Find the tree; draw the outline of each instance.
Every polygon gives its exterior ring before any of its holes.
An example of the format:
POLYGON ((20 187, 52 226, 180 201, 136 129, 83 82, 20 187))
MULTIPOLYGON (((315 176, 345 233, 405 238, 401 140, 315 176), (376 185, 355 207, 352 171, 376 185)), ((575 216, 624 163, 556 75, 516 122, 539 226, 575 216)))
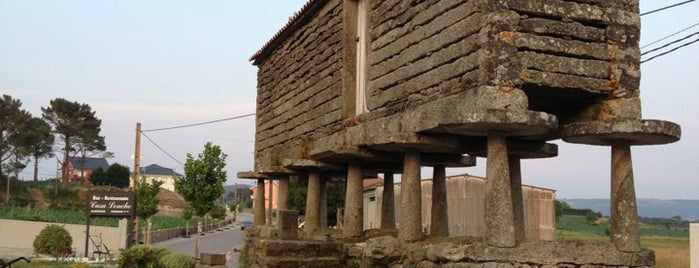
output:
POLYGON ((562 217, 565 210, 571 208, 569 204, 566 202, 557 200, 553 200, 555 201, 555 216, 556 220, 560 219, 560 217, 562 217))
MULTIPOLYGON (((25 156, 28 151, 21 143, 21 138, 24 133, 21 126, 32 117, 27 111, 21 109, 21 101, 13 99, 10 95, 3 95, 0 99, 0 175, 3 174, 3 168, 9 168, 16 172, 22 166, 21 159, 25 156), (9 164, 4 162, 11 159, 15 160, 9 164)), ((6 203, 9 203, 9 199, 10 195, 9 191, 10 187, 9 177, 8 175, 7 188, 6 203)))
POLYGON ((225 219, 226 215, 226 209, 224 206, 216 205, 212 211, 210 213, 211 218, 219 220, 221 220, 225 219))
MULTIPOLYGON (((340 181, 329 181, 326 183, 327 205, 327 215, 325 215, 328 225, 337 225, 337 212, 338 208, 344 205, 345 192, 344 183, 340 181)), ((307 180, 302 180, 295 176, 290 179, 290 196, 289 205, 290 209, 299 211, 299 214, 304 215, 305 211, 307 191, 307 180)))
POLYGON ((199 257, 199 247, 201 228, 201 218, 212 211, 216 205, 216 200, 225 192, 223 184, 226 180, 225 161, 227 155, 223 153, 220 147, 209 142, 206 142, 203 152, 198 155, 196 159, 189 153, 184 167, 185 173, 185 177, 175 180, 175 190, 191 205, 192 214, 198 217, 198 225, 196 237, 195 257, 199 257))
POLYGON ((109 183, 109 185, 122 188, 128 187, 130 182, 130 171, 128 167, 115 163, 108 167, 107 171, 106 171, 109 183))
POLYGON ((99 167, 97 169, 93 170, 93 171, 90 175, 90 180, 93 185, 111 185, 107 173, 103 168, 99 167))
POLYGON ((68 182, 68 175, 69 159, 80 152, 106 149, 104 142, 104 137, 99 135, 101 128, 101 120, 97 118, 89 105, 75 102, 71 102, 62 98, 57 98, 50 101, 49 107, 42 107, 42 118, 48 122, 52 127, 54 132, 60 139, 63 143, 62 149, 63 153, 63 158, 58 160, 62 165, 62 186, 66 189, 68 182))
POLYGON ((28 149, 29 155, 34 159, 34 165, 33 180, 38 182, 38 167, 39 159, 53 156, 53 151, 54 137, 51 132, 51 126, 40 118, 31 118, 30 120, 26 121, 22 128, 24 133, 25 133, 22 138, 22 142, 28 149))
POLYGON ((117 163, 114 163, 105 170, 101 168, 98 168, 93 171, 90 176, 90 182, 94 185, 106 185, 118 187, 123 188, 128 187, 130 182, 130 171, 128 167, 121 165, 117 163))
POLYGON ((138 218, 146 221, 146 225, 147 227, 145 244, 150 246, 151 217, 159 211, 157 207, 159 202, 158 194, 163 181, 154 180, 150 183, 143 179, 138 184, 136 187, 137 189, 137 214, 138 218))

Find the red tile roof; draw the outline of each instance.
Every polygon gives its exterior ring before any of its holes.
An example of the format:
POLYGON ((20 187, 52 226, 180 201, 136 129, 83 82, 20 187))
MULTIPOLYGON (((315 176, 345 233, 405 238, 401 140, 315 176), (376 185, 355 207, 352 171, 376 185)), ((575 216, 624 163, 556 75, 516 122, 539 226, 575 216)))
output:
POLYGON ((261 61, 265 59, 268 53, 273 49, 277 47, 281 42, 302 25, 304 24, 304 19, 309 18, 321 7, 329 0, 309 0, 303 7, 290 18, 286 25, 279 30, 264 46, 251 56, 250 60, 256 65, 261 61))

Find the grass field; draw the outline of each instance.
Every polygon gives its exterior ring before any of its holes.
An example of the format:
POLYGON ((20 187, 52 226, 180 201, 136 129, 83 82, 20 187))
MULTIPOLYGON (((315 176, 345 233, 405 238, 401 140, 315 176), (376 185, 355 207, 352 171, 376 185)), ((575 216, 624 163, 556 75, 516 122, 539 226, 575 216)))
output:
MULTIPOLYGON (((656 257, 656 267, 661 268, 678 268, 689 267, 689 231, 685 228, 668 228, 664 226, 652 225, 643 225, 640 230, 642 247, 654 250, 656 257)), ((565 215, 558 221, 557 232, 557 239, 568 240, 590 240, 609 241, 607 234, 609 227, 609 223, 590 224, 586 218, 581 216, 575 216, 565 215)))

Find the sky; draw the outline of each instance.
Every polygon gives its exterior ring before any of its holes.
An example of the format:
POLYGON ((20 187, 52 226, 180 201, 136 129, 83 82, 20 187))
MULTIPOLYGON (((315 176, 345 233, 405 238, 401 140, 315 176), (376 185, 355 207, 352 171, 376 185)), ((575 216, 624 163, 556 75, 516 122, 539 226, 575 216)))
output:
MULTIPOLYGON (((255 113, 257 68, 247 60, 270 39, 305 2, 301 0, 235 1, 103 1, 81 0, 70 1, 0 0, 0 92, 22 101, 22 108, 38 117, 51 100, 59 97, 90 105, 102 122, 102 134, 106 140, 107 150, 115 154, 109 161, 133 168, 136 123, 141 122, 143 130, 179 126, 255 113)), ((674 121, 682 126, 682 139, 673 145, 632 147, 637 198, 680 199, 699 199, 699 80, 699 43, 642 64, 641 94, 644 118, 674 121)), ((187 154, 198 155, 207 141, 220 146, 227 155, 228 184, 253 182, 236 178, 236 172, 253 170, 254 116, 201 126, 162 131, 145 132, 141 142, 142 166, 157 164, 184 174, 182 166, 187 154)), ((540 160, 522 160, 523 183, 556 190, 557 198, 609 198, 610 178, 610 147, 567 144, 557 140, 559 157, 540 160)), ((642 17, 641 45, 648 44, 699 22, 699 1, 642 17)), ((40 163, 39 178, 43 179, 56 177, 56 159, 45 159, 40 163)), ((479 158, 477 167, 462 169, 448 169, 448 175, 467 173, 485 177, 485 159, 479 158)), ((673 0, 641 0, 641 12, 648 11, 680 2, 673 0)), ((698 26, 659 44, 697 32, 698 26)), ((20 173, 20 178, 31 180, 33 171, 29 168, 20 173)), ((431 178, 431 168, 423 168, 423 178, 431 178)))

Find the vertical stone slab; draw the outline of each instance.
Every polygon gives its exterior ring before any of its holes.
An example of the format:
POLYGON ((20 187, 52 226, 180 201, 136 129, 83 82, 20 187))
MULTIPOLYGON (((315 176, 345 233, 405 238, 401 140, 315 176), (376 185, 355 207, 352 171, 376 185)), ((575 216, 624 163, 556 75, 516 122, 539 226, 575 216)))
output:
POLYGON ((526 238, 526 232, 524 212, 521 170, 521 160, 519 156, 510 155, 509 158, 510 186, 512 198, 513 208, 514 224, 515 238, 518 243, 523 242, 526 238))
POLYGON ((348 167, 347 184, 346 188, 345 207, 344 222, 343 235, 349 237, 358 237, 362 235, 363 231, 363 187, 362 183, 363 179, 363 171, 361 165, 352 162, 348 167))
POLYGON ((289 187, 290 179, 287 175, 286 177, 282 177, 279 179, 278 186, 278 199, 277 201, 278 205, 278 209, 279 211, 284 210, 288 210, 289 194, 289 187))
POLYGON ((430 233, 431 235, 448 236, 449 231, 448 220, 448 212, 446 181, 446 170, 445 166, 438 165, 433 167, 432 201, 430 233))
POLYGON ((320 213, 320 176, 317 172, 311 172, 308 176, 307 196, 306 205, 306 210, 304 230, 305 233, 310 234, 319 229, 320 221, 319 217, 320 213))
POLYGON ((395 209, 394 178, 394 173, 384 173, 384 185, 382 198, 381 219, 381 229, 395 229, 395 209))
POLYGON ((611 219, 611 240, 617 249, 624 252, 638 252, 641 250, 639 233, 638 232, 638 217, 633 174, 632 162, 630 146, 628 142, 619 141, 612 144, 611 171, 611 207, 610 211, 611 219))
POLYGON ((690 224, 690 267, 693 268, 699 268, 699 223, 694 223, 690 224))
POLYGON ((486 242, 490 245, 498 247, 512 247, 516 246, 514 226, 514 217, 510 184, 509 166, 507 145, 505 136, 499 133, 491 132, 488 136, 487 146, 486 191, 484 200, 485 206, 484 212, 486 229, 486 242))
POLYGON ((279 209, 279 231, 278 235, 279 239, 286 240, 294 240, 298 238, 298 211, 294 210, 283 210, 279 209))
POLYGON ((264 179, 257 179, 257 184, 255 196, 253 212, 254 216, 254 226, 260 226, 265 225, 265 190, 264 179))
POLYGON ((320 229, 324 229, 328 227, 327 222, 327 180, 322 178, 321 177, 320 184, 320 201, 319 220, 320 218, 319 227, 320 229))
POLYGON ((401 198, 400 221, 398 232, 398 239, 409 242, 419 240, 423 238, 422 227, 421 198, 420 167, 420 152, 414 151, 409 151, 405 153, 404 162, 404 170, 401 182, 401 198))

